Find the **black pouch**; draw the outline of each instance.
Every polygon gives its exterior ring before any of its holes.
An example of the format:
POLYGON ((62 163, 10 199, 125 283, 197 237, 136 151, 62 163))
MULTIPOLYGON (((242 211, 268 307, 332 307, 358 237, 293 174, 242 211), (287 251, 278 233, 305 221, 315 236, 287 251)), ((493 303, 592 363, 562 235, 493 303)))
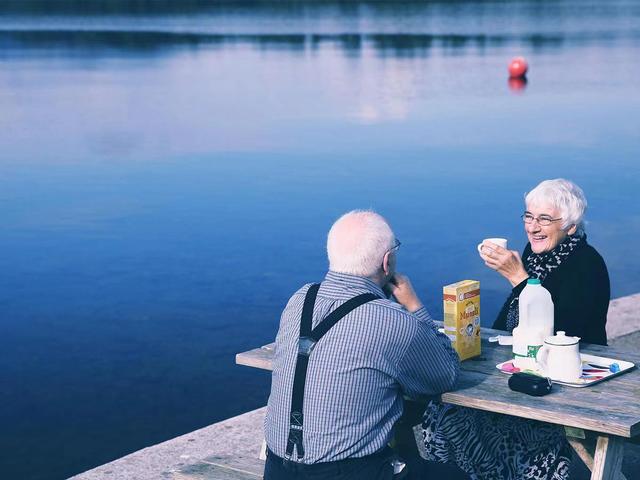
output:
POLYGON ((509 379, 508 384, 510 389, 530 395, 535 396, 542 396, 551 392, 552 386, 552 381, 548 378, 526 373, 519 372, 512 375, 509 379))

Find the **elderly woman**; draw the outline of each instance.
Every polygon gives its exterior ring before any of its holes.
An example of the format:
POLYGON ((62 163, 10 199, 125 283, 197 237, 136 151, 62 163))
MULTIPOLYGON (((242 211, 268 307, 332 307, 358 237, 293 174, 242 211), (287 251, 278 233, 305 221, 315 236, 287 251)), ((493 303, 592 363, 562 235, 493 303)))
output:
MULTIPOLYGON (((494 324, 494 328, 511 331, 518 325, 518 298, 528 278, 538 278, 551 295, 554 303, 554 330, 565 330, 568 335, 579 336, 583 342, 606 344, 605 326, 610 294, 609 278, 604 261, 594 248, 587 243, 583 219, 587 204, 584 194, 578 186, 568 180, 556 179, 543 181, 525 196, 526 209, 522 217, 529 242, 522 255, 488 242, 483 244, 480 255, 487 266, 497 271, 508 280, 513 288, 494 324)), ((423 419, 423 436, 427 460, 442 462, 454 462, 473 479, 567 479, 571 455, 562 427, 535 421, 432 402, 428 406, 423 419)))
POLYGON ((480 255, 487 266, 497 271, 511 283, 513 289, 494 323, 493 328, 511 331, 518 323, 518 298, 528 278, 538 278, 551 294, 554 304, 554 330, 566 331, 568 335, 579 336, 583 342, 607 345, 605 327, 610 293, 609 277, 603 259, 594 248, 587 243, 583 219, 587 204, 584 194, 578 186, 564 179, 545 180, 525 196, 526 209, 522 217, 529 242, 525 248, 522 256, 524 263, 517 251, 510 251, 490 243, 483 245, 480 255))

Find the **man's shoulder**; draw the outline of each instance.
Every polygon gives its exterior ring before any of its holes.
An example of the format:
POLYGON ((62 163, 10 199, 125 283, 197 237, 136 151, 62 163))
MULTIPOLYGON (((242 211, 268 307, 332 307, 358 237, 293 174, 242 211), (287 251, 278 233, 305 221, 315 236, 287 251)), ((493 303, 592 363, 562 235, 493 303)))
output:
POLYGON ((383 312, 389 315, 406 318, 412 318, 413 315, 396 302, 390 300, 386 298, 372 300, 363 306, 372 310, 383 312))
POLYGON ((285 307, 285 312, 292 308, 301 308, 308 290, 315 283, 307 283, 301 287, 290 296, 285 307))
POLYGON ((358 316, 359 321, 370 324, 371 331, 402 331, 406 335, 406 339, 412 338, 421 328, 421 323, 418 317, 408 311, 399 304, 390 300, 386 299, 377 299, 367 303, 360 307, 360 312, 358 316))
POLYGON ((287 306, 294 304, 297 304, 303 301, 310 287, 321 282, 313 282, 311 283, 307 283, 302 286, 296 291, 291 295, 287 303, 287 306))
POLYGON ((311 282, 305 284, 298 289, 292 296, 293 297, 301 295, 306 295, 307 292, 311 286, 315 284, 319 284, 321 282, 311 282))
MULTIPOLYGON (((414 316, 410 313, 399 304, 386 298, 378 298, 368 302, 359 308, 381 311, 386 311, 388 314, 400 317, 412 318, 414 316)), ((291 297, 289 301, 298 300, 305 297, 310 287, 316 283, 307 283, 300 287, 291 297)), ((352 297, 338 298, 334 298, 337 301, 347 300, 358 295, 358 293, 354 293, 352 297)), ((319 293, 323 296, 322 291, 319 293)))

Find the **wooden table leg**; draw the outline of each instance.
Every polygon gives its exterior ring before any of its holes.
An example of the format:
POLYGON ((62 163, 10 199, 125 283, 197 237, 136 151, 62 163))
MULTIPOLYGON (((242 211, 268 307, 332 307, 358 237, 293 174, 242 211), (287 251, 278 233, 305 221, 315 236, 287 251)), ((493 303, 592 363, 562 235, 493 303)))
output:
POLYGON ((594 456, 591 479, 594 480, 618 480, 623 477, 621 472, 621 468, 624 450, 624 441, 621 437, 604 435, 598 435, 594 456))
POLYGON ((567 437, 567 440, 578 456, 584 463, 587 468, 591 471, 593 470, 593 458, 595 450, 596 438, 587 438, 581 439, 577 438, 567 437))

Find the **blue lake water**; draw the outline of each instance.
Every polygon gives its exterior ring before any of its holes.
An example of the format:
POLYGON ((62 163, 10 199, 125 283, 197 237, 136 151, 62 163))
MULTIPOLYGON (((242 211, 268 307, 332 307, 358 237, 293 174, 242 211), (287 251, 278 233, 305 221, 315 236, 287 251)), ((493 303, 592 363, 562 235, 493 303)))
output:
POLYGON ((0 6, 0 372, 0 465, 3 478, 62 479, 130 452, 266 404, 269 374, 234 366, 234 353, 273 341, 282 305, 301 284, 323 278, 326 268, 324 245, 327 229, 341 213, 354 208, 374 208, 388 218, 403 244, 398 263, 436 316, 441 316, 441 286, 467 277, 481 280, 483 325, 490 325, 509 289, 508 283, 481 263, 474 247, 485 236, 505 236, 520 250, 526 241, 519 218, 524 193, 544 178, 569 177, 583 187, 590 202, 587 233, 608 264, 614 297, 640 292, 640 262, 636 246, 640 233, 640 86, 640 1, 597 1, 393 2, 113 2, 7 1, 0 6), (506 70, 509 59, 524 54, 531 64, 527 85, 509 85, 506 70))

